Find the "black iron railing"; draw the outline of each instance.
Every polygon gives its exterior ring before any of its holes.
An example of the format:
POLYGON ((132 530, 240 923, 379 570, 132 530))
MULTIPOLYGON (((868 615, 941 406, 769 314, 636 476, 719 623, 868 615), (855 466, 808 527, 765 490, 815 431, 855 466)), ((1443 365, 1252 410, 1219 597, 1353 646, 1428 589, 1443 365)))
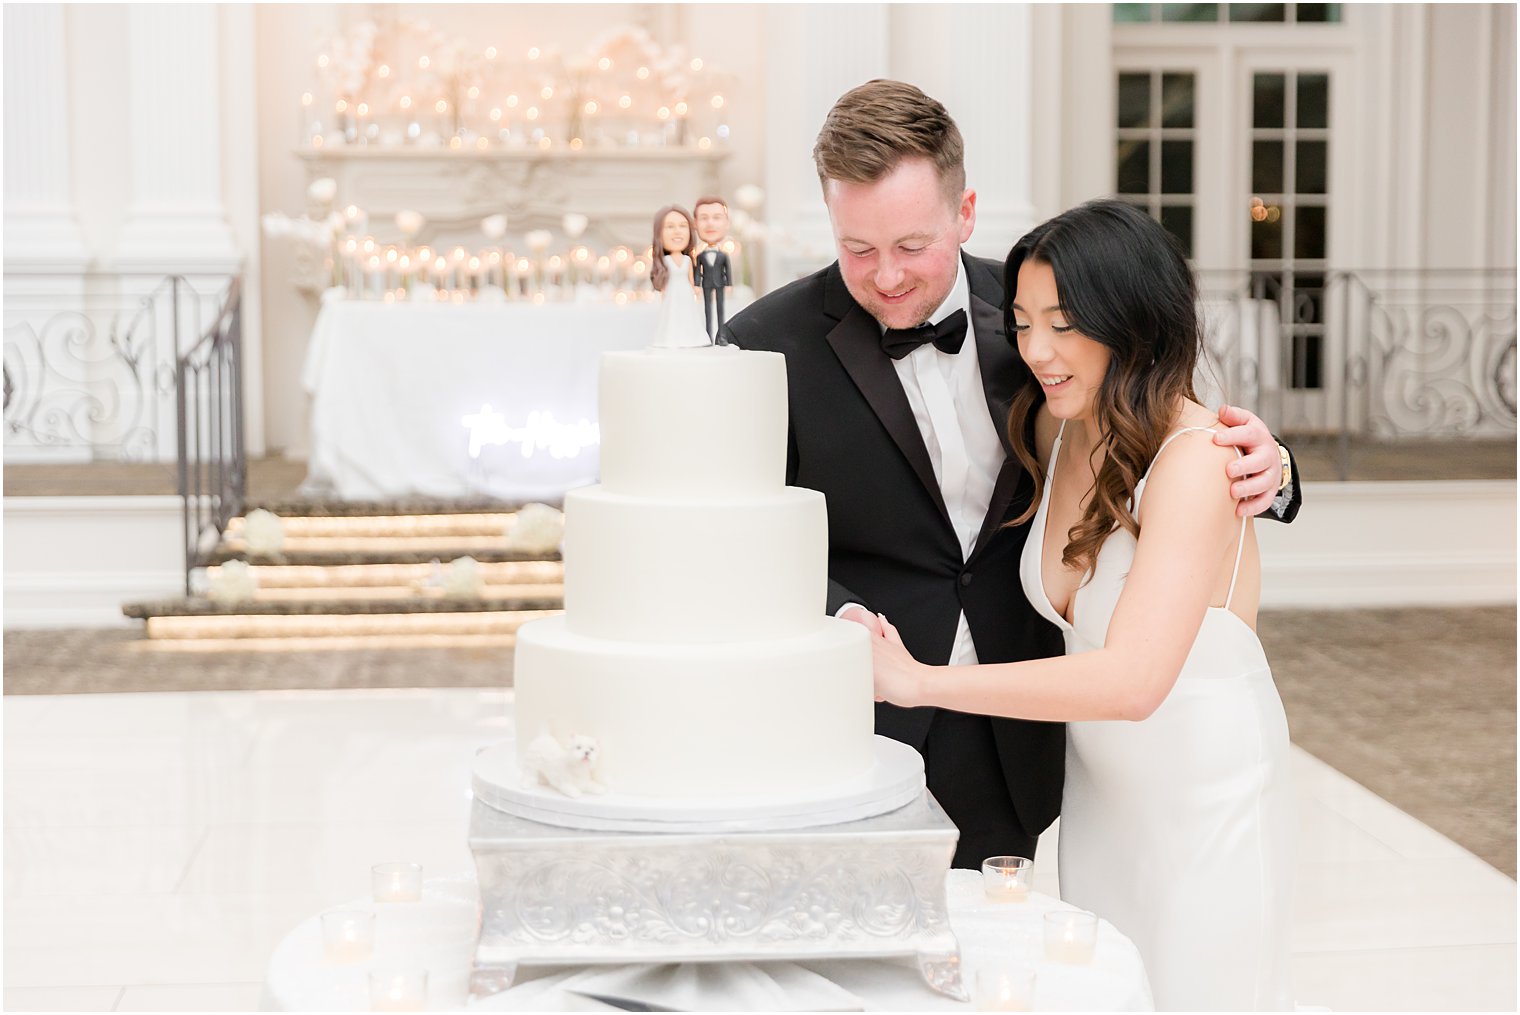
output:
POLYGON ((183 501, 186 585, 186 595, 191 593, 191 573, 208 562, 230 520, 242 512, 247 486, 247 459, 244 439, 242 381, 242 280, 234 278, 218 317, 188 351, 179 357, 176 366, 176 403, 179 493, 183 501))

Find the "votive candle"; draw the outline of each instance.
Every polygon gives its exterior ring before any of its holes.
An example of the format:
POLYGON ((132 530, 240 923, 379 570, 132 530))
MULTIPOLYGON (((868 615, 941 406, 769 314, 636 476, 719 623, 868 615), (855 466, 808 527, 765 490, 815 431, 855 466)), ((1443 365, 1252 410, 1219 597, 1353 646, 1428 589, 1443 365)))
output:
POLYGON ((375 933, 375 913, 363 910, 336 910, 321 915, 321 924, 325 959, 334 963, 350 963, 362 961, 369 958, 373 952, 375 933))
POLYGON ((1030 858, 1014 856, 999 856, 986 859, 982 865, 982 882, 986 900, 993 902, 1024 902, 1030 897, 1033 862, 1030 858))
POLYGON ((1093 960, 1097 936, 1098 920, 1094 914, 1081 911, 1059 911, 1046 914, 1044 922, 1044 939, 1046 956, 1053 961, 1069 964, 1088 964, 1093 960))
POLYGON ((375 902, 414 902, 421 900, 423 885, 423 867, 418 863, 382 863, 372 867, 372 892, 375 902))

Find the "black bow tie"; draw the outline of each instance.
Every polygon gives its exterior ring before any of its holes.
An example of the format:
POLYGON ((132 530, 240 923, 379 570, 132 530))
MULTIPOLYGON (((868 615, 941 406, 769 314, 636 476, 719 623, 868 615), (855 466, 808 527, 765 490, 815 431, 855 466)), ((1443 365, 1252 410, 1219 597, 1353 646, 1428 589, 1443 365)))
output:
POLYGON ((931 342, 942 352, 949 354, 958 353, 964 342, 967 330, 967 316, 965 310, 957 310, 937 324, 923 324, 909 329, 887 329, 882 336, 882 350, 894 360, 902 358, 921 346, 931 342))

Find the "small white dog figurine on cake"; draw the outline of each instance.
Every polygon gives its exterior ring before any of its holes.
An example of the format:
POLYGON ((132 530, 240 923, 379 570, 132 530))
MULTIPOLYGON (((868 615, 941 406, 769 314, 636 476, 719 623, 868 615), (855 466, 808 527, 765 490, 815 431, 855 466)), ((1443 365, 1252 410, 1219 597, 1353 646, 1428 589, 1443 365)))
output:
POLYGON ((524 774, 529 786, 545 784, 569 798, 577 798, 585 794, 599 795, 605 792, 605 787, 596 781, 594 771, 597 760, 598 749, 596 740, 588 736, 573 736, 568 746, 562 746, 549 732, 543 732, 529 745, 525 759, 524 774))

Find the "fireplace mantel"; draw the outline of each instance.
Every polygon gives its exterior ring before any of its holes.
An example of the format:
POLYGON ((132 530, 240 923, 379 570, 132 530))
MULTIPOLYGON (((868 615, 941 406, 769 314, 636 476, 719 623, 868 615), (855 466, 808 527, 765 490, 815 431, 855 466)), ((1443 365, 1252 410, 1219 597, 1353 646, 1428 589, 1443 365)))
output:
POLYGON ((393 230, 392 217, 401 210, 416 210, 429 222, 419 240, 435 243, 478 232, 480 218, 499 213, 508 216, 509 236, 540 228, 560 234, 563 214, 576 211, 589 219, 585 242, 597 247, 623 243, 640 250, 650 244, 654 212, 668 203, 689 208, 699 196, 719 192, 719 170, 731 152, 668 148, 539 151, 520 149, 463 150, 353 146, 327 149, 300 148, 295 154, 304 162, 308 182, 327 176, 337 181, 340 205, 355 204, 369 213, 372 232, 383 238, 393 230))

